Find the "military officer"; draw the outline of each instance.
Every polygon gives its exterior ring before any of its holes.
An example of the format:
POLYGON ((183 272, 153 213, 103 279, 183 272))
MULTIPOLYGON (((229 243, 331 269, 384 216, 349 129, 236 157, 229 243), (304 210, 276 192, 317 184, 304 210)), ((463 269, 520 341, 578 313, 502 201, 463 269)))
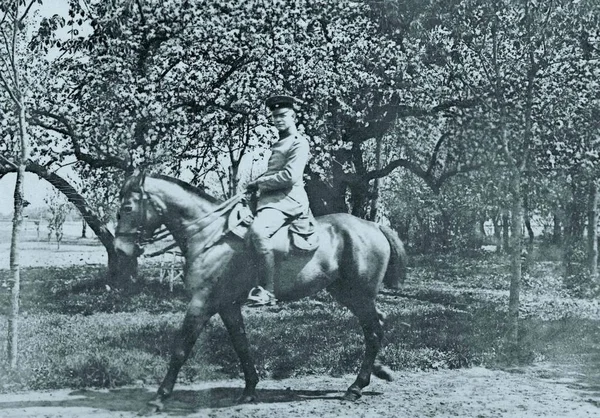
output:
POLYGON ((247 185, 247 189, 252 192, 258 191, 257 213, 249 231, 250 243, 257 257, 258 277, 264 285, 253 288, 249 295, 249 301, 255 305, 271 305, 277 302, 274 292, 274 275, 275 261, 270 239, 273 234, 292 218, 309 214, 309 201, 304 188, 303 173, 310 156, 308 139, 298 131, 296 124, 296 107, 299 101, 293 97, 281 95, 269 97, 265 103, 271 113, 272 121, 279 134, 279 140, 271 146, 272 153, 269 159, 266 172, 261 176, 247 185))

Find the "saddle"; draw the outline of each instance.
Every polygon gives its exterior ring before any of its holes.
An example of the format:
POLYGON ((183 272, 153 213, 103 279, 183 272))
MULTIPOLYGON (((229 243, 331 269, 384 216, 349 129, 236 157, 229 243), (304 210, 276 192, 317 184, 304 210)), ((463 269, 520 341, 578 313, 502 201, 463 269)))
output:
MULTIPOLYGON (((287 254, 293 251, 305 253, 315 252, 319 245, 318 236, 314 219, 311 214, 292 218, 271 237, 274 251, 283 254, 287 254)), ((244 239, 254 218, 254 214, 249 203, 246 200, 242 200, 233 207, 228 217, 227 227, 229 231, 242 239, 244 239)))

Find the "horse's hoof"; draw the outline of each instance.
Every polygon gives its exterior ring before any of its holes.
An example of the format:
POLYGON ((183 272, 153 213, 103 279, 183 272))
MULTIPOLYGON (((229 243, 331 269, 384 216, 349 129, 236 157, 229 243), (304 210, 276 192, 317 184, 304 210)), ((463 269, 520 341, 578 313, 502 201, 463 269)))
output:
POLYGON ((138 416, 150 416, 155 414, 161 411, 164 407, 163 403, 159 400, 151 400, 153 401, 149 401, 147 405, 138 412, 138 416))
POLYGON ((344 400, 353 402, 358 400, 362 395, 362 394, 360 390, 352 389, 348 389, 342 398, 344 400))
POLYGON ((257 398, 255 394, 250 395, 246 394, 242 394, 236 401, 236 403, 240 404, 244 404, 256 402, 257 398))
POLYGON ((393 381, 393 377, 391 371, 388 367, 380 365, 373 368, 373 375, 381 379, 391 382, 393 381))

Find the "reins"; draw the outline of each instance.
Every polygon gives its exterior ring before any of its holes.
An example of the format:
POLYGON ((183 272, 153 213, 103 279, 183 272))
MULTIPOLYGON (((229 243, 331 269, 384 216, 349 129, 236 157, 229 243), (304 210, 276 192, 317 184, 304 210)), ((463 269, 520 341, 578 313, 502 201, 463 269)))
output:
MULTIPOLYGON (((228 212, 245 197, 245 193, 242 192, 221 203, 215 208, 204 216, 192 223, 186 230, 195 229, 186 237, 190 239, 201 232, 209 225, 228 212)), ((202 252, 211 247, 232 230, 228 225, 218 236, 213 237, 204 244, 201 249, 202 252)), ((142 242, 147 243, 153 243, 165 238, 171 233, 165 230, 160 230, 149 239, 142 242)), ((144 256, 149 258, 160 255, 178 246, 178 243, 172 243, 162 249, 144 256)), ((162 218, 163 212, 157 208, 145 190, 143 196, 146 196, 152 206, 159 214, 162 218)))

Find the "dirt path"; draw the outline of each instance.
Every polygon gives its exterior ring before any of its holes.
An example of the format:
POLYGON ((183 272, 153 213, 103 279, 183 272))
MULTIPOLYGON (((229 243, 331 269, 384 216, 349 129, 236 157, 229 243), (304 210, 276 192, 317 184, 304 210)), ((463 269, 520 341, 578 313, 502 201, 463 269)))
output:
MULTIPOLYGON (((242 382, 238 380, 213 381, 187 386, 178 386, 172 399, 158 416, 172 416, 224 418, 235 417, 243 418, 276 417, 292 418, 311 417, 508 417, 600 417, 599 398, 590 392, 572 388, 573 381, 554 381, 537 377, 532 373, 510 373, 479 368, 430 372, 395 372, 395 382, 389 383, 376 380, 366 389, 363 397, 356 404, 340 400, 343 390, 352 380, 352 376, 338 378, 317 376, 263 381, 259 387, 260 402, 247 405, 236 405, 232 400, 240 393, 242 382)), ((155 387, 128 387, 110 391, 104 390, 33 392, 18 394, 0 395, 0 417, 59 417, 64 418, 87 417, 133 417, 155 391, 155 387)))

